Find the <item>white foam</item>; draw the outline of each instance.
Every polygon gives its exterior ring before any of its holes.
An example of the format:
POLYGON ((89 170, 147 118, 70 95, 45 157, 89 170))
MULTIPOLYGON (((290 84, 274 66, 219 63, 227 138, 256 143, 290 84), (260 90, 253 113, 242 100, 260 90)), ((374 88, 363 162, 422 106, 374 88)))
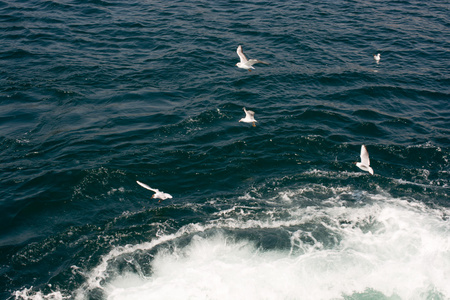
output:
MULTIPOLYGON (((277 198, 289 197, 289 201, 280 202, 285 205, 293 205, 288 208, 282 205, 264 208, 236 205, 214 214, 212 219, 204 223, 194 223, 181 227, 176 233, 168 233, 162 228, 154 239, 146 243, 115 248, 102 258, 101 263, 86 274, 87 281, 76 293, 76 299, 89 299, 89 291, 96 289, 102 290, 106 299, 114 300, 125 299, 342 299, 346 296, 356 299, 374 295, 404 299, 450 299, 450 287, 447 282, 450 277, 450 210, 445 208, 431 208, 420 202, 404 199, 396 199, 384 194, 363 194, 369 201, 351 206, 343 205, 338 196, 351 192, 346 188, 331 191, 327 206, 295 206, 298 197, 317 188, 312 186, 278 193, 277 198), (118 270, 111 270, 118 259, 151 251, 151 273, 122 273, 118 270), (286 245, 278 247, 265 247, 261 243, 261 234, 274 234, 285 233, 286 245)), ((19 299, 60 299, 61 294, 45 295, 24 290, 19 299)))
POLYGON ((327 178, 339 178, 343 179, 350 178, 363 177, 367 176, 367 173, 354 171, 344 171, 338 172, 332 171, 328 171, 317 169, 311 169, 311 170, 303 172, 302 175, 305 176, 309 176, 313 175, 313 176, 318 178, 322 177, 327 178))
POLYGON ((111 188, 111 190, 107 192, 107 195, 111 196, 112 195, 118 192, 123 193, 125 192, 125 188, 123 187, 118 187, 120 188, 115 189, 117 188, 111 188))
POLYGON ((67 296, 63 296, 61 292, 57 291, 56 292, 52 292, 46 295, 40 292, 36 292, 38 293, 32 291, 32 287, 28 288, 24 288, 24 289, 20 291, 16 291, 13 296, 17 299, 30 300, 59 300, 68 299, 71 297, 67 296))
MULTIPOLYGON (((219 219, 207 226, 197 224, 197 228, 190 228, 190 232, 202 232, 214 227, 248 229, 290 228, 304 224, 323 225, 330 234, 336 236, 336 243, 331 247, 325 245, 316 233, 299 229, 291 232, 291 249, 267 250, 257 248, 251 239, 236 239, 224 233, 219 233, 206 237, 195 235, 187 246, 162 249, 152 260, 152 275, 148 278, 134 278, 128 273, 116 278, 104 287, 109 299, 300 299, 340 299, 344 296, 374 290, 388 297, 395 296, 405 299, 425 299, 430 295, 440 295, 444 298, 450 297, 450 288, 446 281, 450 276, 450 226, 441 210, 433 210, 422 204, 399 199, 388 200, 381 195, 372 197, 377 201, 371 205, 353 208, 340 207, 321 208, 315 207, 293 210, 288 220, 243 220, 219 219)), ((141 245, 135 248, 149 248, 141 245)))

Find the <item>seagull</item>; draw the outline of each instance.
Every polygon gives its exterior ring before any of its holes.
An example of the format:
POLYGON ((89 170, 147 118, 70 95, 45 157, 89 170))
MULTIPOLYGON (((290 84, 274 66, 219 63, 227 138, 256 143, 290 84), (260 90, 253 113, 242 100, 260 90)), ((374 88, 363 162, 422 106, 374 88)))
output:
POLYGON ((379 63, 381 56, 380 58, 380 53, 379 53, 375 55, 374 54, 374 58, 377 64, 379 63))
POLYGON ((254 118, 254 112, 250 110, 246 110, 245 106, 243 109, 246 115, 245 118, 240 119, 239 122, 253 123, 253 127, 257 126, 256 125, 255 122, 257 122, 254 118))
POLYGON ((145 188, 154 192, 156 193, 152 195, 152 198, 158 198, 161 200, 157 201, 160 203, 163 200, 167 199, 171 199, 172 197, 171 195, 160 191, 158 189, 154 189, 145 184, 138 181, 136 181, 139 185, 145 188))
POLYGON ((235 65, 240 68, 246 69, 249 71, 251 71, 251 69, 254 69, 253 64, 260 63, 265 64, 269 64, 266 62, 255 59, 253 59, 247 60, 247 59, 242 50, 242 46, 240 44, 237 49, 237 53, 240 58, 240 62, 239 62, 235 65))
POLYGON ((372 176, 374 173, 374 172, 370 165, 369 154, 364 144, 363 146, 362 144, 360 158, 361 156, 361 162, 355 162, 356 166, 360 168, 360 169, 369 172, 372 176))

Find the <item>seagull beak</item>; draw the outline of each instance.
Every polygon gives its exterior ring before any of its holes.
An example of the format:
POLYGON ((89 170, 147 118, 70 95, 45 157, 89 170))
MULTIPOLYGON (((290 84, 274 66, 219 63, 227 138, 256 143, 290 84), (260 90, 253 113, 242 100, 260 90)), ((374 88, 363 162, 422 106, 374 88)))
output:
POLYGON ((256 125, 254 121, 253 123, 253 127, 256 127, 256 125))

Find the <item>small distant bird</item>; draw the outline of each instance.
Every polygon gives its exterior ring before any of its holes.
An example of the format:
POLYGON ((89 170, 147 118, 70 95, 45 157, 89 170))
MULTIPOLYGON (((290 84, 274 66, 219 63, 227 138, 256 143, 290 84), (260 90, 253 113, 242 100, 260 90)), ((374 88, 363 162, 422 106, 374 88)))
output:
POLYGON ((362 144, 360 158, 361 156, 361 162, 355 162, 356 166, 360 168, 360 169, 369 172, 372 176, 374 173, 374 172, 372 168, 370 166, 369 154, 364 144, 363 146, 362 144))
POLYGON ((253 127, 257 126, 256 125, 255 122, 257 122, 254 117, 254 112, 250 110, 246 110, 245 106, 243 109, 246 115, 245 118, 240 119, 239 122, 253 123, 253 127))
POLYGON ((139 185, 145 188, 154 192, 156 193, 152 195, 152 198, 159 199, 161 200, 157 201, 160 203, 163 200, 167 199, 171 199, 172 197, 171 195, 160 191, 158 189, 154 189, 145 184, 138 181, 136 181, 139 185))
POLYGON ((239 62, 235 65, 240 68, 247 69, 248 71, 252 71, 250 70, 255 68, 252 66, 257 63, 268 64, 267 62, 261 61, 256 59, 252 59, 248 60, 247 59, 243 52, 242 47, 240 44, 237 49, 237 53, 240 58, 240 62, 239 62))
POLYGON ((379 53, 375 55, 374 54, 374 59, 378 65, 379 62, 381 57, 380 58, 380 53, 379 53))

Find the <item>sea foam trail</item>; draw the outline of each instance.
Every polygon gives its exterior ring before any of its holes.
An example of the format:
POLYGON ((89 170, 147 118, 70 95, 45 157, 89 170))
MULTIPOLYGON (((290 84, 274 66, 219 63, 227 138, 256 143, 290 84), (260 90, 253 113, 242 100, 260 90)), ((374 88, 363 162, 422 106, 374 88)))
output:
POLYGON ((397 297, 401 299, 447 299, 450 295, 450 288, 445 280, 450 277, 450 226, 447 216, 449 211, 445 209, 432 209, 420 203, 375 195, 371 204, 351 208, 340 206, 293 209, 285 219, 249 220, 238 220, 225 217, 233 211, 228 210, 223 217, 206 224, 189 224, 174 234, 162 236, 151 242, 116 249, 105 256, 102 263, 92 271, 85 287, 79 291, 78 298, 85 299, 85 291, 100 288, 107 299, 317 299, 342 299, 350 296, 354 299, 397 297), (151 261, 151 272, 145 275, 134 272, 111 272, 117 274, 108 278, 106 270, 112 262, 121 256, 153 250, 156 246, 160 246, 151 261), (282 228, 289 233, 289 247, 266 249, 255 241, 254 236, 263 232, 270 234, 272 228, 282 228), (178 239, 191 235, 188 243, 179 243, 178 239), (236 232, 246 231, 238 237, 236 232), (330 242, 330 235, 335 239, 330 242))

